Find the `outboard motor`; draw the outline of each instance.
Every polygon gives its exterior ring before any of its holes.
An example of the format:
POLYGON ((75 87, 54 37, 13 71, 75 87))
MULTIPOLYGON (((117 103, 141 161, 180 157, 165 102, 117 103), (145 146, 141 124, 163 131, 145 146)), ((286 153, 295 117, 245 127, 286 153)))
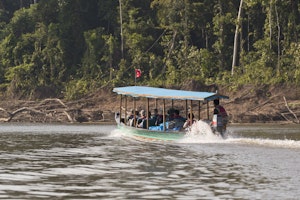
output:
POLYGON ((224 132, 226 131, 222 129, 224 128, 223 125, 224 127, 222 116, 217 114, 215 114, 213 115, 212 124, 212 128, 214 133, 218 133, 219 134, 223 137, 224 137, 224 132))

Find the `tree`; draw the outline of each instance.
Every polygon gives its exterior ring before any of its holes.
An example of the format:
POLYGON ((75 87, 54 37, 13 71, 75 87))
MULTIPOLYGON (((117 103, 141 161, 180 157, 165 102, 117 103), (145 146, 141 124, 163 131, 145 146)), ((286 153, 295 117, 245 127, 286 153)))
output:
POLYGON ((213 45, 214 50, 218 61, 218 69, 219 67, 218 73, 222 73, 223 72, 231 69, 230 61, 232 57, 231 51, 233 42, 232 38, 234 38, 234 34, 232 30, 234 29, 234 17, 232 16, 236 16, 236 8, 235 6, 237 1, 232 1, 218 0, 215 4, 215 15, 213 19, 214 31, 215 41, 213 45))
POLYGON ((192 0, 121 0, 117 1, 97 0, 42 0, 38 1, 30 0, 17 1, 1 0, 0 8, 0 87, 24 95, 31 96, 38 87, 48 87, 55 88, 56 92, 72 98, 77 98, 98 87, 129 84, 133 84, 134 78, 134 68, 142 68, 143 75, 140 80, 140 84, 166 85, 180 85, 188 78, 207 83, 219 82, 233 84, 250 84, 299 83, 299 61, 298 63, 300 20, 298 0, 279 1, 275 0, 192 0))
POLYGON ((233 55, 232 64, 232 68, 231 73, 233 76, 234 72, 234 67, 236 66, 237 52, 238 35, 240 24, 241 12, 242 10, 243 0, 240 0, 240 3, 237 19, 235 32, 234 41, 233 55))

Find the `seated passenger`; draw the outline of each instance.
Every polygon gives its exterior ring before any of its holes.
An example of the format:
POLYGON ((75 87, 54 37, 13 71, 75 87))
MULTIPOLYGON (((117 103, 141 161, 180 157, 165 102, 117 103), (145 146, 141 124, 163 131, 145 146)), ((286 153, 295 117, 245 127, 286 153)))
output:
POLYGON ((186 119, 181 116, 180 115, 180 111, 176 109, 175 111, 174 109, 174 119, 177 119, 184 120, 186 119))
POLYGON ((140 113, 140 115, 137 120, 136 127, 142 128, 143 126, 143 122, 146 118, 145 110, 141 110, 140 113))
POLYGON ((125 124, 129 126, 131 122, 131 120, 134 116, 134 112, 132 108, 128 113, 127 111, 127 114, 126 119, 127 117, 126 121, 128 122, 125 124))
POLYGON ((186 119, 180 116, 180 114, 179 110, 174 110, 174 116, 173 120, 169 121, 169 129, 173 129, 180 130, 182 129, 184 124, 186 120, 186 119))
POLYGON ((158 109, 154 109, 154 113, 151 118, 152 121, 154 121, 154 125, 152 126, 159 126, 159 123, 160 125, 163 121, 163 116, 158 114, 158 109))
POLYGON ((174 115, 175 109, 174 108, 170 108, 167 112, 168 115, 167 120, 168 121, 172 121, 174 119, 174 115))
POLYGON ((139 113, 138 111, 132 111, 132 115, 129 116, 127 124, 129 126, 131 126, 135 127, 136 123, 137 120, 139 116, 138 117, 139 113))
POLYGON ((195 118, 194 120, 194 116, 193 112, 191 117, 191 115, 190 112, 188 115, 188 119, 186 121, 183 126, 184 129, 185 127, 185 129, 190 127, 192 124, 196 122, 195 118))
POLYGON ((147 120, 148 122, 148 127, 153 126, 155 125, 155 121, 151 118, 151 112, 149 112, 148 115, 149 117, 149 121, 147 117, 148 116, 144 116, 144 117, 139 119, 137 127, 147 129, 147 120))
MULTIPOLYGON (((149 126, 155 126, 156 121, 155 118, 152 117, 151 113, 150 111, 148 117, 149 115, 149 126)), ((145 128, 147 128, 146 126, 145 128)), ((146 121, 147 121, 147 120, 146 119, 146 121)))

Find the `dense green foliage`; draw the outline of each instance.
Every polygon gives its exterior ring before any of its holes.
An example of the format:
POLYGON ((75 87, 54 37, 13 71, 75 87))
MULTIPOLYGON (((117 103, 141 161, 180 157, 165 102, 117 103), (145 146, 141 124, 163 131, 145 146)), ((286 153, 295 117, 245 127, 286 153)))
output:
POLYGON ((195 80, 204 84, 221 83, 237 86, 243 84, 276 84, 281 83, 300 84, 300 25, 299 0, 280 1, 276 0, 244 0, 242 6, 242 13, 240 21, 237 16, 241 0, 115 0, 1 0, 0 5, 0 78, 1 92, 18 98, 29 97, 42 89, 48 88, 49 95, 62 95, 66 98, 79 98, 91 91, 104 86, 112 86, 131 85, 135 84, 134 68, 142 69, 142 77, 137 80, 137 84, 150 85, 179 85, 188 80, 195 80), (232 66, 235 28, 238 27, 238 53, 236 66, 232 66))

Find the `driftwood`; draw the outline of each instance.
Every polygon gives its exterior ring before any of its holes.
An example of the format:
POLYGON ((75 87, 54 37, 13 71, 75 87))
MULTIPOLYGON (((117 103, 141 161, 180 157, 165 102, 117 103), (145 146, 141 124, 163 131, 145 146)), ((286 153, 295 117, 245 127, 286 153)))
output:
POLYGON ((249 111, 253 111, 266 105, 270 103, 269 102, 275 98, 275 97, 279 97, 277 96, 278 95, 274 96, 271 97, 267 100, 262 103, 261 103, 258 105, 249 109, 249 111))
MULTIPOLYGON (((297 113, 295 113, 290 109, 286 99, 284 95, 283 97, 285 104, 286 108, 288 109, 289 113, 293 115, 295 119, 291 121, 294 123, 295 123, 299 124, 300 122, 296 114, 297 113)), ((286 116, 285 117, 286 113, 281 113, 281 114, 286 120, 290 121, 292 120, 289 120, 286 116)))
POLYGON ((14 116, 15 117, 18 114, 22 112, 26 112, 26 111, 28 112, 29 111, 33 113, 36 113, 45 115, 45 113, 43 113, 33 108, 23 107, 21 108, 16 110, 12 112, 6 111, 5 109, 1 108, 0 109, 0 110, 4 112, 9 116, 6 118, 0 118, 0 121, 4 122, 8 122, 12 120, 14 116))
POLYGON ((63 106, 63 107, 67 108, 67 107, 60 99, 54 98, 56 99, 45 99, 37 106, 40 106, 48 102, 53 102, 51 101, 57 102, 63 106))
POLYGON ((66 116, 70 123, 71 122, 75 122, 76 120, 71 115, 68 111, 69 111, 69 108, 59 99, 45 99, 40 103, 36 106, 32 107, 23 107, 16 110, 12 112, 8 111, 5 109, 0 107, 0 111, 4 112, 7 117, 4 117, 0 118, 0 122, 9 122, 15 117, 21 113, 25 113, 31 117, 38 114, 39 115, 43 115, 45 121, 47 117, 48 118, 53 118, 53 120, 57 120, 60 121, 54 116, 59 112, 66 116), (49 104, 56 107, 56 108, 57 109, 51 110, 47 109, 47 105, 49 105, 49 104), (63 107, 62 109, 57 107, 60 107, 49 103, 54 102, 55 102, 63 107))
POLYGON ((108 109, 104 110, 100 110, 97 105, 100 102, 96 99, 88 99, 80 100, 72 102, 64 102, 60 99, 54 98, 48 98, 50 99, 45 99, 39 102, 29 101, 22 101, 16 102, 10 105, 4 104, 8 107, 6 107, 2 104, 0 108, 0 122, 8 122, 12 121, 21 122, 72 122, 105 122, 113 121, 114 117, 114 112, 108 109), (23 105, 19 109, 18 105, 23 105))

